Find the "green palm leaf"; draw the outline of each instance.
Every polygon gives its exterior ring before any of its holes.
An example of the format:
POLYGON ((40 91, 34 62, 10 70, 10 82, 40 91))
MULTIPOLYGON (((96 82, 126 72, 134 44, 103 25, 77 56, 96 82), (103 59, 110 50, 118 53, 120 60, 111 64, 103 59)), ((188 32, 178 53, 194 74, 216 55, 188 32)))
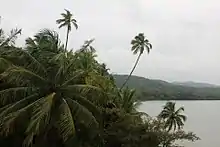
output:
POLYGON ((21 67, 13 66, 11 67, 6 70, 0 75, 3 80, 7 81, 7 82, 12 84, 25 86, 26 85, 32 85, 32 83, 35 83, 37 85, 47 84, 47 80, 31 71, 21 67))
POLYGON ((97 128, 99 123, 96 120, 96 119, 91 112, 86 108, 88 108, 90 107, 85 107, 76 101, 72 99, 68 98, 67 101, 68 103, 74 118, 74 120, 78 120, 79 122, 80 123, 81 123, 87 127, 93 127, 97 128))
POLYGON ((0 91, 0 105, 4 105, 16 102, 16 101, 21 99, 21 98, 25 97, 34 91, 35 90, 31 87, 14 87, 16 88, 11 88, 5 89, 0 91))
POLYGON ((65 99, 62 99, 62 102, 59 108, 59 119, 57 123, 57 127, 62 138, 63 138, 64 142, 66 142, 69 138, 74 136, 75 134, 75 128, 74 119, 73 119, 71 111, 69 106, 65 99))
POLYGON ((38 94, 36 93, 34 94, 33 94, 22 99, 14 103, 10 104, 9 104, 5 106, 0 109, 0 118, 4 118, 5 117, 9 114, 13 112, 15 112, 34 102, 38 97, 37 98, 38 94))

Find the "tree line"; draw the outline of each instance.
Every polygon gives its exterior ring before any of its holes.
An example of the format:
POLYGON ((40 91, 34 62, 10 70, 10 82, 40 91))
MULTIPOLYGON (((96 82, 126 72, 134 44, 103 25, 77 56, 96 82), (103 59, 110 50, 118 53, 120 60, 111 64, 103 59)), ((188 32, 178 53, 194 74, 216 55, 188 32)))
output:
MULTIPOLYGON (((4 29, 0 29, 0 142, 1 146, 14 147, 22 146, 27 147, 31 146, 38 147, 42 146, 53 147, 79 146, 80 147, 144 147, 169 147, 176 146, 176 140, 184 140, 195 141, 199 139, 193 132, 185 132, 183 128, 186 118, 183 113, 184 107, 177 109, 174 102, 168 102, 157 117, 151 117, 146 113, 137 111, 137 108, 140 104, 135 94, 135 90, 123 86, 119 88, 116 85, 113 75, 109 73, 109 70, 104 63, 99 63, 96 59, 96 50, 92 45, 93 40, 88 40, 77 50, 68 50, 69 36, 73 25, 77 30, 78 26, 77 22, 69 10, 65 10, 65 13, 61 14, 62 18, 56 21, 60 28, 66 27, 67 31, 66 35, 65 46, 61 41, 57 32, 49 29, 42 29, 32 37, 26 38, 24 47, 17 47, 15 41, 21 32, 21 29, 13 29, 9 36, 5 35, 4 29)), ((135 54, 139 54, 136 62, 130 74, 125 81, 125 85, 129 78, 132 74, 145 48, 149 52, 152 46, 146 38, 143 33, 139 33, 131 42, 131 49, 135 54)))

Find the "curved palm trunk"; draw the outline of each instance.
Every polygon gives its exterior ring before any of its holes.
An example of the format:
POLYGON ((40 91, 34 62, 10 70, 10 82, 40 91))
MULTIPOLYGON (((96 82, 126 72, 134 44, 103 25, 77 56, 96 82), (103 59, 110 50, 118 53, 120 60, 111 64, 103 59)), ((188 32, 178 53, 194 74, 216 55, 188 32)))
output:
POLYGON ((140 53, 135 63, 135 64, 127 78, 121 87, 120 90, 121 92, 122 89, 126 84, 134 71, 140 59, 141 55, 141 53, 140 53))
POLYGON ((69 36, 69 29, 67 28, 66 40, 65 47, 65 53, 67 51, 67 47, 69 36))

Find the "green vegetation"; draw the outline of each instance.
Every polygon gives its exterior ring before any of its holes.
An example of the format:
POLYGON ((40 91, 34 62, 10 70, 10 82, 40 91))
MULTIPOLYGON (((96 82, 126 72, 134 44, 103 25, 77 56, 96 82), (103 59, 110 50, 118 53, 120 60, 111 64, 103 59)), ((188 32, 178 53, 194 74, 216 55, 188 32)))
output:
MULTIPOLYGON (((164 81, 158 80, 152 80, 141 77, 135 76, 131 76, 131 77, 126 86, 136 89, 136 93, 138 97, 138 99, 142 101, 153 100, 219 100, 220 98, 220 87, 218 87, 214 85, 201 84, 201 86, 198 85, 200 84, 195 84, 191 85, 187 84, 187 86, 177 83, 169 83, 164 81)), ((127 77, 127 75, 114 75, 115 81, 117 86, 119 87, 123 84, 127 77)))
POLYGON ((96 51, 92 46, 93 39, 85 42, 82 47, 74 52, 67 49, 70 22, 72 14, 67 10, 67 14, 62 14, 65 19, 60 20, 61 26, 68 26, 66 45, 64 45, 55 31, 48 29, 43 29, 33 36, 26 39, 25 47, 20 48, 16 46, 15 40, 20 31, 16 31, 11 36, 7 37, 2 33, 0 35, 0 125, 0 144, 4 147, 27 147, 31 146, 38 147, 68 147, 72 146, 85 147, 169 147, 177 146, 175 140, 184 140, 195 141, 199 139, 193 132, 185 132, 183 129, 184 122, 179 122, 181 108, 175 111, 175 104, 169 102, 159 116, 155 118, 150 117, 146 113, 137 111, 136 108, 140 103, 137 98, 134 89, 124 88, 120 90, 116 85, 113 77, 109 72, 105 64, 99 63, 96 59, 96 51), (167 124, 182 126, 177 129, 167 131, 167 124), (170 106, 172 106, 172 111, 166 111, 170 106), (167 115, 175 115, 171 120, 167 115))

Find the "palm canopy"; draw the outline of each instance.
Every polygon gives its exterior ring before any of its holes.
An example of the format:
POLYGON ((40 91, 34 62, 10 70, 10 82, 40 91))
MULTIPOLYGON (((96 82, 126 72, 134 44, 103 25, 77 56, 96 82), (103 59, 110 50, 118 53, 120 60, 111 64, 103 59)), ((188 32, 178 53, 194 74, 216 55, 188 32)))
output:
POLYGON ((145 49, 146 49, 149 54, 150 50, 151 48, 152 50, 152 46, 149 42, 148 39, 145 38, 144 33, 139 33, 131 42, 132 45, 131 52, 132 50, 134 54, 140 53, 141 54, 143 53, 145 49))
POLYGON ((57 129, 61 138, 65 142, 71 137, 75 135, 75 123, 77 122, 89 127, 98 127, 98 123, 96 118, 100 115, 99 110, 89 99, 85 97, 90 91, 99 91, 99 89, 93 86, 82 83, 78 80, 85 74, 81 71, 73 71, 71 66, 73 66, 73 61, 65 57, 64 53, 57 54, 47 62, 53 63, 53 71, 34 57, 27 51, 17 48, 0 48, 0 78, 5 82, 10 84, 11 86, 0 91, 0 132, 7 134, 11 133, 16 125, 25 127, 26 137, 24 144, 27 145, 31 145, 33 140, 38 136, 45 134, 53 127, 57 129), (27 121, 25 123, 21 120, 27 121))
POLYGON ((161 118, 165 120, 165 128, 168 128, 168 131, 172 130, 173 127, 174 131, 175 131, 178 126, 178 129, 181 129, 184 125, 185 120, 186 122, 186 116, 181 113, 184 111, 184 107, 180 107, 180 108, 176 110, 176 103, 172 102, 167 102, 162 111, 159 115, 159 118, 161 118))
POLYGON ((32 38, 30 37, 26 39, 26 49, 30 54, 34 54, 37 53, 38 55, 39 56, 43 51, 44 55, 46 53, 54 55, 54 54, 58 54, 64 51, 64 46, 61 42, 59 38, 59 35, 55 31, 48 29, 42 29, 32 38))
POLYGON ((69 10, 65 9, 65 12, 67 13, 61 13, 61 15, 63 18, 56 20, 57 24, 59 24, 59 28, 66 27, 67 27, 68 30, 71 31, 72 27, 71 25, 73 24, 77 30, 78 28, 78 27, 76 19, 73 18, 73 15, 69 10))

